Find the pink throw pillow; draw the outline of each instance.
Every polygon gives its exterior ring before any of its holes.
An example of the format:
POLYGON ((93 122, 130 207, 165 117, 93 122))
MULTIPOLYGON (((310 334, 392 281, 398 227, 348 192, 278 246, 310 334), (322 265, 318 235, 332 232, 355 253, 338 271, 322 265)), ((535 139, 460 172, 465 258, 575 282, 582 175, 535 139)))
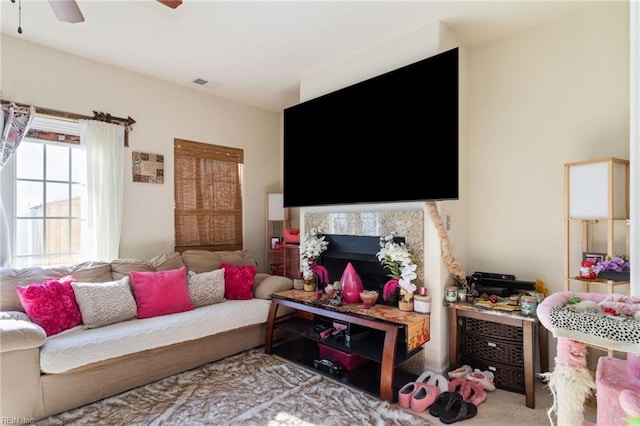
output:
POLYGON ((76 281, 73 277, 69 276, 58 279, 47 281, 40 284, 35 283, 27 286, 18 286, 16 289, 22 305, 26 313, 34 323, 42 327, 45 331, 47 336, 51 336, 76 326, 82 323, 81 312, 75 298, 74 292, 71 283, 76 281))
POLYGON ((258 269, 254 266, 236 266, 224 263, 219 267, 225 269, 225 292, 224 297, 229 300, 248 300, 253 298, 253 283, 258 269))
POLYGON ((187 285, 187 276, 185 266, 178 269, 154 272, 145 272, 131 271, 130 274, 133 287, 137 306, 137 318, 149 318, 162 315, 187 311, 195 309, 190 298, 187 285))

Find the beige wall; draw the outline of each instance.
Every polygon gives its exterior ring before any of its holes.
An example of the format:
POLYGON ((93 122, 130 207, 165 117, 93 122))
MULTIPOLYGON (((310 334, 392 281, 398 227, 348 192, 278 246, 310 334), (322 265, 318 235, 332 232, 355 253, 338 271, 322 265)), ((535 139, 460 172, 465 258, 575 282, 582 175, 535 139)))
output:
POLYGON ((2 99, 81 114, 92 115, 93 110, 107 112, 120 117, 130 116, 136 120, 129 138, 129 147, 125 152, 127 177, 125 181, 124 222, 119 256, 146 259, 174 248, 173 175, 173 139, 178 138, 244 149, 245 156, 244 220, 245 246, 252 252, 262 270, 265 264, 265 230, 264 209, 266 192, 280 190, 280 119, 279 114, 212 96, 54 50, 9 36, 2 35, 2 99), (165 155, 165 184, 132 183, 131 175, 131 151, 139 151, 165 155))
MULTIPOLYGON (((561 19, 471 50, 469 56, 469 220, 469 271, 496 271, 513 274, 524 280, 542 279, 552 293, 565 290, 564 270, 565 241, 564 226, 564 163, 607 157, 630 158, 629 119, 629 20, 628 2, 591 3, 589 10, 582 14, 561 19)), ((556 338, 549 337, 549 359, 553 361, 556 351, 556 338)))
MULTIPOLYGON (((461 49, 461 200, 439 203, 442 219, 450 214, 452 227, 449 232, 453 253, 468 274, 478 271, 510 273, 522 280, 542 279, 551 292, 564 291, 564 163, 611 156, 629 159, 629 5, 622 2, 594 3, 582 13, 559 18, 555 21, 477 47, 461 49)), ((449 48, 456 39, 446 28, 435 23, 346 60, 301 81, 301 99, 308 99, 449 48)), ((425 230, 425 282, 436 300, 432 305, 431 340, 425 347, 424 362, 434 369, 444 369, 448 363, 447 311, 437 300, 443 300, 442 264, 427 251, 434 246, 434 232, 427 226, 425 230)), ((372 206, 338 208, 345 210, 372 210, 372 206)), ((550 345, 551 359, 556 355, 553 340, 550 345)), ((377 204, 375 210, 391 207, 377 204)))
POLYGON ((629 158, 629 25, 628 4, 616 2, 605 5, 594 3, 586 13, 561 19, 469 51, 469 195, 469 270, 509 272, 524 280, 542 279, 553 293, 564 289, 564 163, 607 157, 629 158))

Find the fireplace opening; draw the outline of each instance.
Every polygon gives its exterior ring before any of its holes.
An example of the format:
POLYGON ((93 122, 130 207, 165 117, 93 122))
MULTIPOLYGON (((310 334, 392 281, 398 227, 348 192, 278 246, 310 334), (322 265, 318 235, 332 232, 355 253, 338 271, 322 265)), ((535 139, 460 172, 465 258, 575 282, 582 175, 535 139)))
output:
MULTIPOLYGON (((362 281, 364 289, 378 291, 380 296, 377 303, 395 306, 398 298, 392 297, 385 301, 382 296, 384 284, 390 279, 388 270, 383 267, 378 260, 376 255, 380 248, 380 237, 330 234, 325 234, 325 241, 329 242, 327 249, 318 259, 318 263, 327 269, 329 277, 329 283, 340 280, 347 265, 351 263, 362 281)), ((405 237, 394 237, 394 242, 401 243, 405 242, 405 237)))

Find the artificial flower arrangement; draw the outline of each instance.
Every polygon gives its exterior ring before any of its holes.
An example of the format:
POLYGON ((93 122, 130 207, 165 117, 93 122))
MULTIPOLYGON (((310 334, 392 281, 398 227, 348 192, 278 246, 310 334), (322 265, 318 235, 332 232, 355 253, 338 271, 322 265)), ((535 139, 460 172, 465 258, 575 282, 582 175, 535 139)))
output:
POLYGON ((417 287, 412 281, 417 278, 416 270, 417 266, 411 254, 404 243, 397 243, 393 241, 394 235, 386 236, 380 238, 380 250, 377 254, 378 259, 384 267, 391 272, 387 275, 392 278, 383 286, 383 299, 387 300, 395 291, 400 286, 400 294, 403 302, 408 302, 412 300, 417 287))
POLYGON ((608 271, 621 272, 630 271, 630 264, 628 258, 624 255, 616 256, 612 258, 609 255, 606 260, 600 262, 593 266, 593 270, 597 275, 604 271, 608 271))
POLYGON ((319 229, 315 228, 311 228, 309 232, 305 236, 304 240, 300 245, 301 264, 303 277, 305 279, 311 279, 316 273, 321 282, 326 283, 328 282, 328 274, 327 269, 316 263, 316 262, 319 257, 328 247, 328 242, 326 241, 324 236, 320 236, 321 233, 319 229))

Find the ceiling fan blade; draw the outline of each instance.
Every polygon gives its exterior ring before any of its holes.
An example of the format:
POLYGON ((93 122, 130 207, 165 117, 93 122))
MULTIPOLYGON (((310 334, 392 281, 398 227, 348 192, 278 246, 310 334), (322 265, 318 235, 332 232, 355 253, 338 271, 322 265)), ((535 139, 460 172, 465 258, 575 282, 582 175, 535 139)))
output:
POLYGON ((73 23, 84 22, 84 17, 80 9, 75 0, 49 0, 49 3, 54 13, 58 20, 64 22, 73 23))
POLYGON ((182 4, 182 0, 156 0, 160 3, 170 8, 175 9, 182 4))

